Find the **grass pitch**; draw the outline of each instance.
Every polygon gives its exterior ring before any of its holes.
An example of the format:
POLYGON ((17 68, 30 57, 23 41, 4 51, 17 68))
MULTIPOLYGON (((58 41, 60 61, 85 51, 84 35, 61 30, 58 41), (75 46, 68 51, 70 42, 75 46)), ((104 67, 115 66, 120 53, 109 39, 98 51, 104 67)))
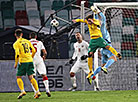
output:
POLYGON ((47 97, 45 93, 43 92, 40 93, 42 94, 41 97, 38 99, 34 99, 33 96, 34 93, 32 92, 27 92, 27 95, 25 96, 21 99, 17 99, 17 95, 18 97, 19 93, 0 93, 0 102, 138 102, 138 90, 130 90, 126 91, 98 91, 100 92, 94 91, 73 91, 75 92, 63 91, 51 92, 52 97, 47 97))

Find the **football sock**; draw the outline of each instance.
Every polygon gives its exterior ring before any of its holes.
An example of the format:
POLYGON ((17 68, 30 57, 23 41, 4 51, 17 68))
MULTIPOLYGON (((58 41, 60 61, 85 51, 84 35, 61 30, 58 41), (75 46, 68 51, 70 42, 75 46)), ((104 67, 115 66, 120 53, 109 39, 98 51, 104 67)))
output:
POLYGON ((36 80, 33 78, 31 79, 31 83, 36 91, 37 93, 39 90, 38 85, 36 80))
POLYGON ((18 86, 22 93, 23 91, 24 93, 24 84, 21 78, 17 78, 17 82, 18 86))
POLYGON ((43 82, 45 86, 46 92, 50 92, 49 89, 49 84, 47 76, 46 76, 44 77, 43 78, 43 82))
POLYGON ((93 58, 92 57, 88 57, 88 63, 89 69, 92 73, 93 60, 93 58))
POLYGON ((109 59, 111 60, 108 60, 104 67, 107 68, 113 64, 115 62, 114 59, 109 59))
POLYGON ((31 82, 31 84, 32 88, 34 92, 35 94, 36 92, 36 91, 32 84, 31 82))
POLYGON ((74 76, 75 77, 71 77, 71 81, 73 86, 74 87, 78 86, 76 84, 76 77, 74 76))
POLYGON ((98 85, 96 80, 94 80, 94 85, 97 89, 98 87, 98 85))
POLYGON ((116 56, 117 56, 118 52, 112 47, 110 45, 109 50, 110 51, 116 56))
POLYGON ((97 68, 94 72, 94 73, 91 77, 91 78, 97 74, 101 71, 101 66, 97 68))

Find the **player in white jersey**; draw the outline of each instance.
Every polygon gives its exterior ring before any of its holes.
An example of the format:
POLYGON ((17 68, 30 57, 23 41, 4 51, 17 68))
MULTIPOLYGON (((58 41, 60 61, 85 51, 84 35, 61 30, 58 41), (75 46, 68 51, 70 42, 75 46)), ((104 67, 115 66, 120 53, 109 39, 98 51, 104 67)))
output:
POLYGON ((45 59, 47 54, 46 50, 42 42, 37 40, 36 41, 37 35, 37 34, 33 32, 31 33, 30 34, 30 41, 36 50, 36 53, 33 59, 34 66, 35 76, 37 71, 41 76, 42 76, 44 85, 46 90, 46 93, 48 97, 51 97, 50 90, 49 91, 49 86, 48 79, 46 75, 46 68, 44 62, 45 59), (43 52, 43 56, 41 58, 41 50, 43 52))
MULTIPOLYGON (((78 31, 75 35, 75 36, 77 40, 76 44, 75 42, 74 45, 74 53, 71 60, 69 62, 71 65, 76 58, 77 58, 76 62, 75 63, 71 69, 70 74, 71 81, 72 83, 72 87, 68 89, 71 91, 71 90, 75 90, 77 87, 75 74, 81 70, 83 70, 87 75, 89 73, 89 69, 87 59, 83 60, 81 59, 82 57, 83 56, 87 54, 88 54, 88 47, 89 45, 86 41, 82 40, 82 37, 80 33, 78 31)), ((97 91, 98 90, 100 89, 97 87, 96 81, 94 81, 97 91)))

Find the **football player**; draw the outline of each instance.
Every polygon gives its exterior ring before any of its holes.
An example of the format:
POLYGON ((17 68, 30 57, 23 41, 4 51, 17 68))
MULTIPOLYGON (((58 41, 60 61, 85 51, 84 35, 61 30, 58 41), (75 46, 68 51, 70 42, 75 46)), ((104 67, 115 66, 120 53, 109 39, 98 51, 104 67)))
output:
MULTIPOLYGON (((76 89, 77 87, 76 81, 76 77, 75 74, 81 70, 82 70, 87 74, 89 73, 88 60, 86 59, 84 60, 80 59, 88 53, 88 48, 89 44, 85 41, 83 40, 81 35, 78 31, 75 35, 75 36, 77 40, 76 44, 75 42, 74 45, 74 52, 72 58, 69 62, 71 65, 75 59, 77 59, 75 63, 72 67, 70 72, 70 76, 72 84, 72 87, 68 89, 71 90, 72 90, 72 91, 76 89)), ((97 85, 95 80, 94 79, 94 83, 97 90, 99 90, 98 86, 97 85)))
POLYGON ((35 39, 37 39, 37 34, 35 32, 31 32, 33 33, 30 33, 30 41, 34 47, 36 51, 36 53, 33 59, 34 64, 34 68, 35 74, 34 74, 35 76, 37 71, 41 76, 42 76, 44 85, 46 90, 46 93, 48 97, 51 97, 50 90, 49 91, 49 86, 48 77, 46 75, 46 68, 44 63, 45 57, 46 59, 47 52, 42 42, 35 39), (41 58, 41 50, 43 52, 43 56, 41 58))

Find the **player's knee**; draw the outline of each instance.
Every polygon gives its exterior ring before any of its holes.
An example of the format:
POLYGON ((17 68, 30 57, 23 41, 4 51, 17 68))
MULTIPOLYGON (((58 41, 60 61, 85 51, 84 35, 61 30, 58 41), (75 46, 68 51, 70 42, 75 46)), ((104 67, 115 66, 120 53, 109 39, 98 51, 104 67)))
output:
POLYGON ((114 59, 112 60, 117 61, 117 58, 114 56, 112 56, 108 59, 114 59))
POLYGON ((70 75, 70 77, 74 77, 75 75, 75 73, 71 72, 70 75))
POLYGON ((105 48, 109 50, 109 48, 112 46, 107 45, 105 48))
POLYGON ((88 57, 94 57, 94 56, 93 52, 89 52, 88 55, 88 57))

